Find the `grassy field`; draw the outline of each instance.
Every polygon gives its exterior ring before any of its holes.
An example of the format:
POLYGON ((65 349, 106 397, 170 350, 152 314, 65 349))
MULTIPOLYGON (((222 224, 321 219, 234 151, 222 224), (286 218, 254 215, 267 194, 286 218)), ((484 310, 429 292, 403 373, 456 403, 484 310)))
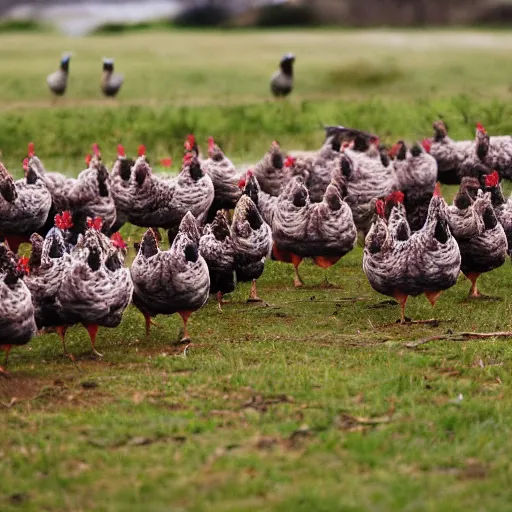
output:
MULTIPOLYGON (((511 499, 512 393, 510 340, 435 341, 410 349, 410 343, 429 337, 463 331, 511 331, 510 263, 480 279, 482 291, 500 297, 497 301, 466 301, 470 283, 464 279, 443 295, 433 311, 425 297, 410 300, 406 314, 413 319, 438 319, 434 324, 397 326, 400 310, 372 291, 361 269, 362 249, 357 247, 328 273, 334 288, 322 288, 323 271, 306 263, 303 270, 305 289, 292 288, 292 267, 269 261, 258 287, 267 304, 247 305, 248 286, 239 286, 221 315, 213 301, 190 319, 193 344, 186 352, 179 342, 179 318, 163 318, 146 339, 141 315, 131 307, 118 330, 99 330, 98 349, 106 355, 101 361, 92 358, 86 331, 78 326, 69 331, 68 349, 78 357, 75 365, 62 356, 57 334, 44 335, 10 354, 11 379, 0 379, 0 509, 7 511, 291 511, 403 511, 506 510, 511 499)), ((11 34, 0 37, 1 101, 0 149, 5 160, 15 171, 30 139, 50 167, 76 173, 91 142, 98 141, 110 159, 117 143, 123 142, 132 153, 142 141, 154 161, 170 153, 179 162, 184 135, 191 131, 203 138, 213 133, 237 162, 255 162, 274 138, 286 148, 316 148, 323 138, 319 123, 340 123, 375 130, 391 142, 399 137, 414 140, 430 133, 430 123, 442 114, 457 137, 471 137, 475 120, 481 120, 492 134, 512 131, 508 66, 512 36, 505 32, 307 32, 177 32, 69 39, 50 34, 11 34), (289 101, 275 102, 268 99, 267 80, 282 52, 291 50, 297 53, 297 90, 289 101), (68 97, 53 104, 43 82, 64 50, 75 51, 68 97), (119 70, 126 74, 126 86, 116 102, 102 100, 97 92, 101 56, 116 56, 119 70)), ((123 233, 133 241, 141 232, 127 225, 123 233)))

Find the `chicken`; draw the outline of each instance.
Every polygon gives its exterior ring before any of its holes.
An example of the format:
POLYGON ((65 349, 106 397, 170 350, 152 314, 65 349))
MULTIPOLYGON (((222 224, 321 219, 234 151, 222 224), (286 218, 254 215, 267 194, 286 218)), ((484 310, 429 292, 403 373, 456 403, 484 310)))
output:
POLYGON ((47 83, 50 90, 54 95, 58 96, 62 96, 66 92, 67 84, 69 73, 69 66, 71 55, 66 54, 62 58, 60 62, 60 68, 56 71, 47 76, 47 83))
POLYGON ((423 226, 427 216, 429 206, 435 187, 437 176, 437 162, 429 153, 431 145, 430 140, 424 140, 422 146, 416 144, 409 150, 403 141, 399 141, 391 150, 390 154, 397 157, 393 162, 397 183, 397 187, 404 195, 404 204, 407 214, 407 218, 411 231, 419 231, 423 226))
POLYGON ((462 141, 454 141, 448 136, 447 127, 443 121, 440 120, 433 123, 434 135, 431 146, 431 155, 436 159, 438 166, 438 180, 444 184, 459 184, 462 178, 460 168, 462 162, 471 150, 473 142, 468 140, 462 141))
POLYGON ((271 77, 270 86, 272 94, 276 97, 281 97, 286 96, 292 92, 294 79, 293 74, 293 66, 295 61, 295 57, 291 52, 282 57, 279 67, 280 69, 275 72, 271 77))
POLYGON ((484 231, 483 213, 485 209, 482 198, 477 198, 480 187, 479 179, 468 177, 463 177, 457 193, 454 198, 453 203, 448 209, 448 219, 450 230, 457 241, 468 239, 482 235, 484 231))
POLYGON ((386 197, 397 188, 396 174, 393 166, 384 166, 381 159, 377 138, 366 139, 365 137, 355 137, 352 149, 346 149, 343 155, 344 165, 351 168, 350 177, 347 184, 347 195, 346 200, 352 210, 354 222, 359 230, 366 234, 370 228, 373 215, 372 199, 386 197))
POLYGON ((39 159, 35 155, 32 142, 29 146, 29 165, 34 167, 41 176, 51 194, 52 200, 52 212, 56 213, 68 210, 73 213, 73 230, 74 236, 73 243, 76 243, 77 236, 85 231, 87 217, 101 217, 103 221, 103 228, 106 233, 111 229, 116 220, 116 209, 114 200, 110 191, 110 181, 109 174, 101 159, 101 154, 97 144, 93 144, 94 157, 87 159, 88 167, 79 174, 77 178, 69 178, 57 173, 47 172, 39 159))
MULTIPOLYGON (((126 157, 125 149, 122 145, 118 145, 117 150, 118 155, 110 172, 111 193, 116 207, 116 222, 111 228, 112 233, 118 231, 129 219, 130 213, 132 206, 132 197, 130 193, 131 170, 135 162, 133 159, 126 157)), ((139 156, 145 154, 145 146, 139 146, 139 156)))
POLYGON ((262 160, 255 165, 252 170, 257 180, 262 191, 272 196, 278 196, 281 191, 283 183, 283 178, 284 156, 278 143, 274 141, 269 150, 264 156, 262 160))
POLYGON ((17 252, 20 244, 28 241, 32 233, 41 229, 45 224, 49 214, 52 202, 50 193, 40 175, 33 166, 29 165, 27 160, 24 161, 25 178, 15 181, 4 166, 0 162, 0 234, 4 235, 12 251, 17 252))
MULTIPOLYGON (((272 230, 274 242, 273 253, 277 260, 293 263, 295 270, 294 285, 299 287, 303 284, 298 272, 298 267, 303 258, 312 258, 317 265, 325 269, 334 264, 354 247, 357 235, 357 231, 353 221, 351 209, 343 200, 346 190, 347 177, 341 171, 341 160, 337 159, 338 169, 332 173, 332 178, 321 203, 310 203, 307 189, 300 178, 294 178, 287 186, 279 198, 279 202, 273 219, 272 230)), ((324 283, 328 284, 327 277, 324 283)))
POLYGON ((217 211, 223 209, 233 209, 241 195, 241 191, 238 186, 239 180, 236 169, 230 160, 224 154, 211 136, 208 141, 208 159, 203 162, 202 166, 206 174, 211 178, 214 188, 214 199, 209 211, 209 218, 210 222, 214 218, 217 211))
POLYGON ((105 96, 112 97, 116 96, 124 82, 124 76, 118 73, 114 73, 114 59, 107 58, 103 58, 103 71, 101 81, 101 89, 105 96))
MULTIPOLYGON (((4 365, 5 366, 12 346, 20 346, 28 343, 36 331, 33 306, 30 292, 24 282, 23 277, 26 272, 26 258, 17 260, 15 255, 9 250, 5 244, 0 244, 0 349, 6 353, 4 365)), ((0 374, 8 375, 4 367, 0 366, 0 374)))
POLYGON ((491 174, 485 176, 485 192, 489 192, 491 195, 491 201, 497 218, 503 227, 508 240, 508 252, 510 256, 512 253, 512 196, 505 200, 499 180, 499 174, 495 171, 491 174))
POLYGON ((123 266, 124 243, 121 247, 115 247, 117 241, 109 242, 107 237, 101 233, 101 226, 96 222, 88 222, 95 227, 88 228, 84 235, 80 235, 78 242, 71 254, 71 263, 64 274, 57 296, 57 302, 61 309, 61 314, 64 325, 73 325, 77 323, 82 323, 89 333, 93 351, 98 357, 102 357, 95 347, 97 333, 100 326, 110 328, 115 328, 120 324, 124 312, 132 299, 133 285, 129 270, 123 266))
POLYGON ((458 239, 459 246, 462 259, 461 265, 461 269, 464 274, 472 283, 469 294, 469 298, 485 298, 485 296, 481 295, 477 287, 477 279, 482 273, 489 272, 503 265, 506 259, 508 246, 506 235, 502 225, 498 220, 491 202, 491 193, 482 194, 479 190, 479 197, 482 201, 481 216, 483 222, 484 228, 483 232, 469 238, 458 239))
POLYGON ((31 237, 32 249, 29 261, 29 273, 25 280, 27 286, 31 293, 35 314, 35 320, 38 329, 42 329, 55 327, 62 341, 64 354, 73 359, 67 352, 65 344, 65 332, 68 326, 62 325, 65 321, 61 305, 56 301, 65 275, 71 263, 71 258, 68 252, 62 231, 57 226, 49 231, 45 239, 35 232, 31 237))
POLYGON ((239 186, 245 195, 248 195, 253 202, 257 207, 264 221, 270 226, 272 225, 274 216, 279 200, 279 196, 271 196, 262 191, 251 169, 248 169, 244 178, 243 176, 239 182, 239 186))
POLYGON ((151 318, 161 314, 166 315, 177 313, 181 316, 184 326, 183 343, 190 340, 187 326, 190 315, 201 308, 206 302, 209 296, 210 280, 207 264, 199 251, 199 234, 196 222, 192 214, 188 211, 180 223, 179 230, 170 248, 166 251, 161 251, 152 229, 147 230, 143 237, 140 248, 131 268, 131 273, 134 284, 133 302, 145 317, 146 323, 146 332, 149 336, 151 318))
POLYGON ((211 178, 205 174, 196 156, 189 152, 185 154, 181 173, 175 178, 171 179, 158 177, 152 174, 152 170, 143 156, 138 158, 133 168, 131 181, 132 207, 130 215, 130 222, 141 227, 165 228, 169 230, 169 240, 171 244, 178 229, 181 221, 188 211, 196 218, 199 225, 203 225, 214 197, 214 188, 211 178))
POLYGON ((408 297, 424 293, 433 306, 442 292, 455 284, 460 270, 461 257, 457 243, 450 233, 447 220, 446 204, 442 198, 435 194, 430 203, 427 219, 423 228, 404 240, 400 239, 399 226, 406 221, 405 212, 399 208, 393 207, 387 226, 384 219, 384 205, 381 200, 377 202, 379 217, 374 221, 366 238, 363 260, 363 269, 372 287, 378 292, 395 298, 401 306, 401 323, 405 322, 405 308, 408 297))
POLYGON ((217 294, 219 311, 222 311, 223 297, 224 294, 233 292, 235 288, 235 255, 231 233, 231 230, 224 212, 219 210, 216 214, 215 218, 212 223, 205 226, 200 240, 199 249, 200 253, 207 263, 210 277, 210 294, 217 294))
POLYGON ((251 291, 248 302, 259 302, 262 300, 257 296, 256 280, 263 274, 265 260, 270 254, 272 246, 272 236, 270 226, 265 223, 256 206, 249 196, 244 194, 242 195, 235 208, 231 230, 234 253, 236 277, 238 282, 247 282, 252 281, 251 291))
POLYGON ((285 168, 291 170, 283 182, 287 183, 293 176, 302 176, 304 182, 309 192, 309 197, 312 202, 321 202, 328 186, 331 180, 331 176, 333 171, 339 163, 340 153, 340 138, 336 134, 327 138, 325 142, 318 152, 308 156, 300 156, 300 154, 292 160, 285 161, 285 168))

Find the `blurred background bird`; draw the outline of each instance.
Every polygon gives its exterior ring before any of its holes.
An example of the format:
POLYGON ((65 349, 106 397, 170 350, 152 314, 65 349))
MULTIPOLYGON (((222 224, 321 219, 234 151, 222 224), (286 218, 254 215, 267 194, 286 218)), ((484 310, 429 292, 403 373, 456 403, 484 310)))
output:
POLYGON ((280 97, 287 96, 292 91, 293 85, 293 65, 295 61, 295 57, 293 53, 289 53, 284 55, 280 62, 279 69, 273 74, 270 83, 271 91, 275 97, 280 97))
POLYGON ((101 88, 103 92, 106 96, 112 97, 116 96, 120 89, 124 81, 124 76, 120 74, 114 72, 114 59, 107 58, 103 58, 103 72, 101 82, 101 88))
POLYGON ((66 90, 69 72, 69 64, 71 56, 70 54, 65 54, 62 58, 60 62, 60 68, 56 71, 47 76, 47 83, 52 93, 58 96, 63 96, 66 90))

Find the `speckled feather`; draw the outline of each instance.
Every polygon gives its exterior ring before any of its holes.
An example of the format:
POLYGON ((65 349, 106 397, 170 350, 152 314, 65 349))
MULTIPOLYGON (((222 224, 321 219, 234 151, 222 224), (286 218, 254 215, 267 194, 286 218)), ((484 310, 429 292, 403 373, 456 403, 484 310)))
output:
POLYGON ((180 229, 169 250, 163 252, 157 247, 154 253, 148 256, 144 254, 147 244, 156 244, 153 232, 149 229, 145 234, 140 249, 131 267, 131 272, 134 285, 133 302, 144 313, 154 316, 161 314, 169 315, 181 311, 195 311, 202 307, 209 297, 210 281, 207 264, 201 254, 197 254, 197 259, 193 261, 188 261, 185 252, 188 245, 198 249, 198 242, 186 230, 182 230, 180 225, 180 229))

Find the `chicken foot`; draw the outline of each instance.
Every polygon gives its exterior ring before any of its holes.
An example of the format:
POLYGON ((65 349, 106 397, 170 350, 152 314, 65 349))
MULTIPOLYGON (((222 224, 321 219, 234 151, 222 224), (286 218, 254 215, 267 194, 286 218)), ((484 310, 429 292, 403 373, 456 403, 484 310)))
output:
POLYGON ((247 302, 264 302, 258 297, 257 292, 256 283, 256 279, 253 279, 252 282, 250 293, 247 302))
POLYGON ((291 253, 291 257, 292 263, 294 267, 294 286, 298 288, 298 287, 302 287, 304 284, 299 274, 298 268, 302 261, 302 257, 299 256, 291 253))
POLYGON ((88 332, 90 337, 91 343, 93 349, 93 353, 100 358, 103 358, 103 354, 96 350, 95 345, 97 333, 99 329, 99 326, 95 324, 84 324, 84 326, 88 332))
POLYGON ((192 313, 192 311, 180 311, 178 312, 182 319, 184 326, 184 330, 183 335, 180 341, 182 343, 189 343, 189 345, 191 340, 190 338, 187 327, 188 321, 192 313))
POLYGON ((64 356, 69 357, 69 359, 73 362, 77 361, 76 360, 73 354, 69 353, 67 350, 65 342, 65 337, 67 329, 67 327, 65 326, 58 326, 57 328, 56 326, 56 331, 59 335, 62 343, 64 356))
POLYGON ((145 313, 143 313, 145 320, 145 324, 146 336, 149 336, 150 332, 151 325, 152 325, 158 328, 161 328, 161 325, 154 321, 149 314, 145 313))
POLYGON ((224 301, 223 298, 223 293, 220 291, 217 292, 218 309, 221 314, 223 312, 222 305, 227 303, 227 301, 224 301))
POLYGON ((480 293, 477 287, 477 280, 481 273, 473 272, 469 272, 466 277, 471 281, 472 285, 469 292, 468 299, 473 300, 477 299, 484 300, 500 300, 500 298, 486 295, 480 293))

